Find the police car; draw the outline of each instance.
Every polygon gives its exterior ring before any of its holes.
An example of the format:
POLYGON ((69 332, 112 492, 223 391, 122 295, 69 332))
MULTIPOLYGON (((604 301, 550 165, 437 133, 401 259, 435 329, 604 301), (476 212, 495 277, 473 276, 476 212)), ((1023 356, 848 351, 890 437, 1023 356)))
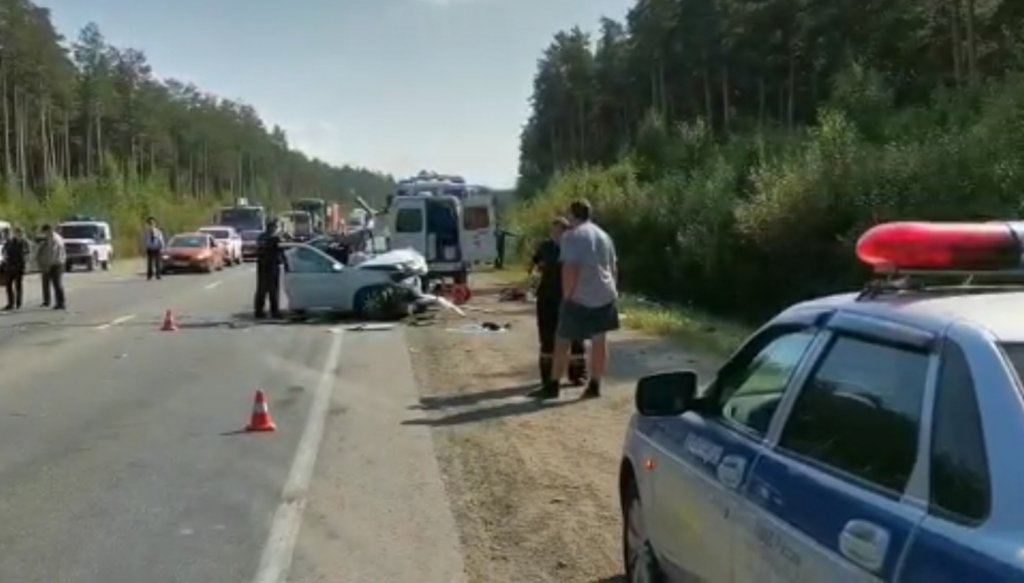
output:
POLYGON ((857 243, 857 256, 880 276, 859 293, 833 296, 794 305, 771 320, 747 340, 707 385, 699 388, 696 374, 687 370, 641 378, 635 395, 637 411, 629 423, 620 473, 625 568, 629 581, 789 582, 895 581, 968 583, 1024 581, 1024 223, 902 223, 885 223, 868 230, 857 243))

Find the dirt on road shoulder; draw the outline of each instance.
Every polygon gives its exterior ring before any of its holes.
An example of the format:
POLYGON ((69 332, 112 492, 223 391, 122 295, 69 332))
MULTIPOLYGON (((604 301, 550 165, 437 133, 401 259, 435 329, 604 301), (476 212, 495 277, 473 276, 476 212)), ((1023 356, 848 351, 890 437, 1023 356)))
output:
POLYGON ((635 380, 646 373, 692 367, 706 374, 711 368, 710 357, 696 358, 670 342, 628 331, 617 332, 612 338, 612 367, 600 400, 579 401, 580 389, 569 388, 558 401, 540 406, 522 396, 537 385, 537 342, 532 303, 499 301, 500 282, 483 274, 474 280, 471 320, 449 314, 428 325, 409 328, 407 332, 423 408, 427 409, 442 470, 460 535, 470 582, 610 582, 622 580, 619 511, 617 501, 617 475, 624 430, 632 408, 635 380), (511 325, 507 332, 471 334, 462 328, 476 320, 511 325))

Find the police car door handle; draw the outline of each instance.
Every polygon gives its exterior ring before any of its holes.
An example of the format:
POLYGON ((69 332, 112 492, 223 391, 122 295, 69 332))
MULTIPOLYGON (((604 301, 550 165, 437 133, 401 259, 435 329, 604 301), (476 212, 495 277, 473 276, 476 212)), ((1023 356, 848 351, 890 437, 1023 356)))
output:
POLYGON ((839 537, 839 547, 842 554, 852 562, 872 572, 880 571, 886 558, 890 537, 888 530, 867 521, 855 519, 847 522, 839 537))
POLYGON ((741 484, 746 464, 746 459, 740 456, 732 455, 727 455, 722 459, 717 468, 716 473, 717 477, 722 484, 729 488, 734 489, 741 484))

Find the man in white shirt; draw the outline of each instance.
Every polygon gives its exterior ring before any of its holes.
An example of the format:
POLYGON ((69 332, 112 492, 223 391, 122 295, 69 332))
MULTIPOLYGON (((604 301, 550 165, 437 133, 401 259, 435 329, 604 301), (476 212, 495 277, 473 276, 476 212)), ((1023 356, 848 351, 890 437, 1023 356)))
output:
POLYGON ((152 280, 155 275, 158 280, 162 278, 162 256, 165 245, 164 237, 162 232, 158 227, 154 217, 149 217, 143 235, 143 247, 146 256, 147 272, 147 280, 152 280))

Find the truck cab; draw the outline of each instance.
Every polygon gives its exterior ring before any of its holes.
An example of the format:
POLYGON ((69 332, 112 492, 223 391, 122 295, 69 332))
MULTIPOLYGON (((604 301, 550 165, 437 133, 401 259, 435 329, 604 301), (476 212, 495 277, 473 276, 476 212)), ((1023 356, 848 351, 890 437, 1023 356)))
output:
POLYGON ((89 271, 93 271, 98 266, 104 270, 108 270, 114 258, 113 242, 111 229, 109 223, 92 217, 74 216, 58 224, 57 229, 58 234, 64 239, 66 254, 65 270, 70 272, 77 266, 82 266, 89 271))

